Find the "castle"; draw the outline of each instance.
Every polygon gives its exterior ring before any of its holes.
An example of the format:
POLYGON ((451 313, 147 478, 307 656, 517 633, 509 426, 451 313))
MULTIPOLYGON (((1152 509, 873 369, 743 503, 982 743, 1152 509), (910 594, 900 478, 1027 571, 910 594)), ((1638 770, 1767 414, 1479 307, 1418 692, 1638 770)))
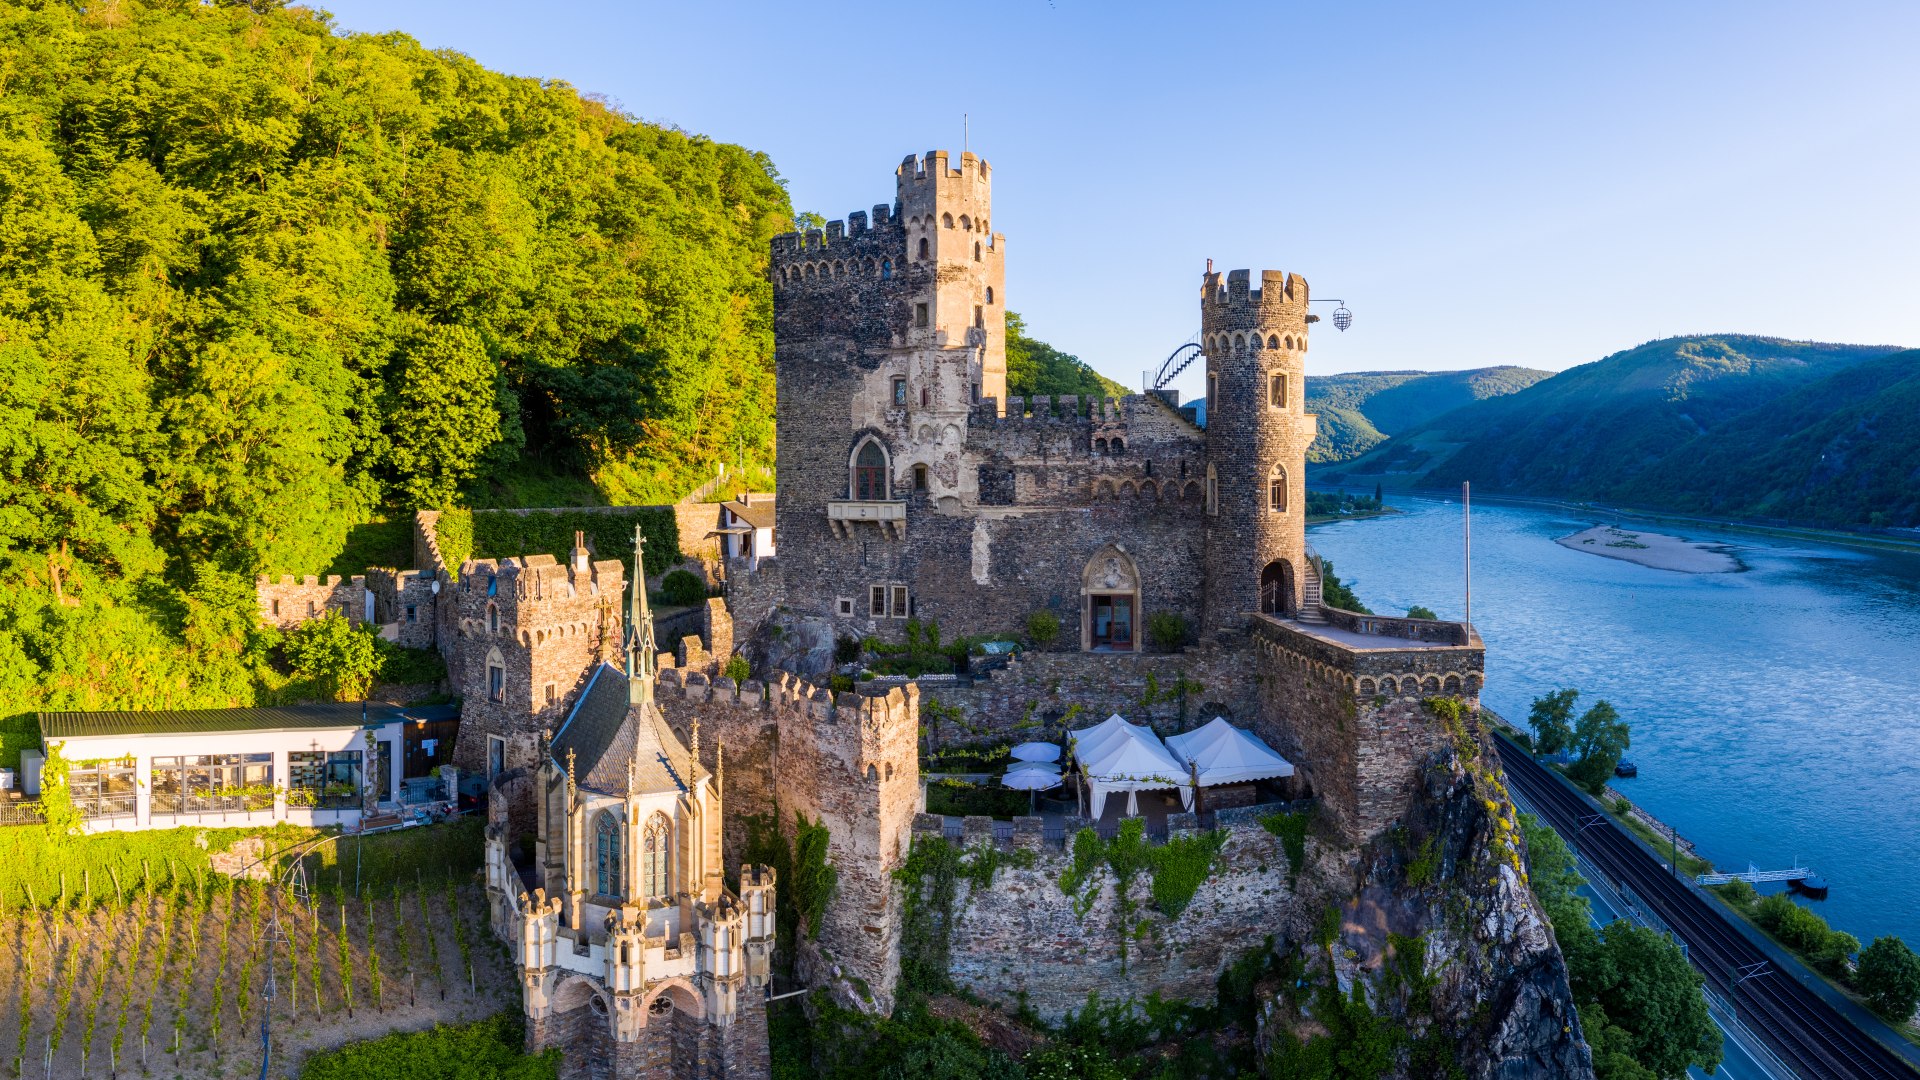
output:
MULTIPOLYGON (((1222 714, 1295 764, 1294 794, 1312 798, 1331 841, 1348 849, 1390 833, 1418 802, 1422 764, 1455 738, 1425 705, 1443 695, 1477 707, 1485 650, 1469 625, 1368 615, 1327 607, 1305 531, 1305 451, 1317 424, 1302 402, 1310 295, 1297 274, 1206 271, 1199 296, 1209 409, 1202 429, 1166 394, 1026 400, 1006 395, 1004 236, 991 230, 991 170, 984 160, 934 151, 897 168, 895 203, 772 242, 779 484, 770 543, 728 548, 726 603, 711 601, 706 644, 657 653, 643 586, 577 543, 565 565, 540 555, 445 566, 423 512, 414 572, 376 571, 352 582, 260 582, 262 621, 295 621, 335 605, 400 639, 438 645, 464 705, 458 761, 490 778, 487 875, 494 920, 520 971, 530 1048, 564 1046, 563 1077, 765 1077, 765 1012, 774 897, 792 884, 746 859, 750 826, 795 840, 803 822, 824 828, 838 889, 792 941, 793 978, 855 1009, 890 1011, 899 990, 908 887, 896 879, 918 834, 1034 849, 1043 860, 1020 904, 981 902, 1006 924, 973 923, 953 952, 954 980, 984 997, 1070 1008, 1091 989, 1209 993, 1220 966, 1259 935, 1246 906, 1208 898, 1180 945, 1141 944, 1132 968, 1095 937, 1067 963, 1014 972, 1021 920, 1052 919, 1065 937, 1090 933, 1060 895, 1042 820, 1017 817, 1008 834, 968 817, 958 832, 922 811, 922 725, 953 716, 1000 740, 1032 727, 1042 701, 1065 715, 1122 712, 1171 732, 1222 714), (852 692, 823 686, 836 639, 899 640, 910 618, 955 635, 1017 636, 1043 610, 1067 631, 1000 670, 961 678, 861 681, 852 692), (742 642, 814 643, 808 662, 738 682, 719 673, 739 628, 742 642), (1185 687, 1207 714, 1190 714, 1185 687)), ((1328 899, 1294 889, 1299 868, 1250 817, 1233 824, 1221 808, 1238 898, 1261 897, 1261 926, 1303 936, 1328 899)), ((1177 814, 1169 829, 1198 830, 1197 815, 1177 814)))
POLYGON ((1199 294, 1210 420, 1204 431, 1181 414, 1172 395, 1024 400, 1006 395, 1004 236, 991 230, 991 167, 969 152, 953 168, 945 152, 905 160, 896 173, 896 203, 773 242, 780 490, 777 524, 781 601, 854 637, 895 634, 908 617, 937 622, 949 634, 1016 633, 1034 611, 1051 610, 1085 650, 1140 651, 1152 615, 1172 616, 1198 636, 1241 627, 1249 611, 1316 617, 1319 582, 1305 545, 1304 452, 1317 431, 1302 391, 1310 322, 1307 283, 1297 275, 1266 271, 1255 289, 1247 271, 1205 274, 1199 294))

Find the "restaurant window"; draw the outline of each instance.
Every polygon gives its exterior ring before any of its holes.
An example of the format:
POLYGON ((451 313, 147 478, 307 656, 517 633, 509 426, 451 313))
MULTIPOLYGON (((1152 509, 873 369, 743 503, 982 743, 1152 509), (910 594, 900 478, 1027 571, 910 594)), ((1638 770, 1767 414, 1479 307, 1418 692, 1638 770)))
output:
POLYGON ((152 813, 177 814, 271 810, 274 804, 273 754, 229 754, 155 757, 152 763, 152 813))
POLYGON ((136 813, 137 791, 137 767, 135 761, 131 758, 118 761, 82 763, 70 766, 67 775, 67 785, 74 809, 88 819, 132 816, 136 813))
POLYGON ((357 808, 360 804, 362 765, 362 752, 355 750, 342 751, 294 751, 288 753, 289 773, 288 804, 326 809, 357 808))

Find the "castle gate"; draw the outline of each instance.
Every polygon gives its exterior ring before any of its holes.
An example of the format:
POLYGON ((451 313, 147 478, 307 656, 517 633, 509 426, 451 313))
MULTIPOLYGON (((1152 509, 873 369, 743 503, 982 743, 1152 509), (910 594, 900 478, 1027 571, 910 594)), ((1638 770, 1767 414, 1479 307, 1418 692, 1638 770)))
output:
POLYGON ((1289 561, 1283 558, 1270 562, 1262 571, 1260 583, 1260 610, 1264 613, 1291 617, 1297 610, 1293 568, 1289 561))

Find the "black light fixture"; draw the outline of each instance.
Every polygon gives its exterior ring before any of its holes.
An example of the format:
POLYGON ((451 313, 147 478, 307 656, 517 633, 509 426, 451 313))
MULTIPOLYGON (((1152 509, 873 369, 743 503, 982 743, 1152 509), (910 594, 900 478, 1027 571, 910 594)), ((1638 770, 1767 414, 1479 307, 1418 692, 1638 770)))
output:
MULTIPOLYGON (((1353 319, 1353 313, 1344 305, 1344 301, 1336 299, 1316 300, 1309 300, 1309 302, 1334 302, 1337 306, 1331 315, 1331 320, 1335 328, 1343 332, 1351 326, 1353 319)), ((1309 316, 1309 321, 1317 321, 1313 317, 1309 316)))

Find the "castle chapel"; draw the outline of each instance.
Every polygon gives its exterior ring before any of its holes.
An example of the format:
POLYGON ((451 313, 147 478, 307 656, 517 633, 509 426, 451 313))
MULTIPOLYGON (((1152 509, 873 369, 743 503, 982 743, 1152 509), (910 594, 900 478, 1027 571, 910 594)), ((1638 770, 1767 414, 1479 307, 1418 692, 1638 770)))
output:
POLYGON ((1005 237, 992 229, 991 169, 983 159, 934 151, 898 166, 895 203, 774 242, 780 596, 790 609, 832 620, 839 633, 888 637, 909 617, 937 621, 946 634, 1017 633, 1030 611, 1051 609, 1084 650, 1137 651, 1153 613, 1173 613, 1197 636, 1237 626, 1248 612, 1316 613, 1319 585, 1305 547, 1304 457, 1317 425, 1304 408, 1303 381, 1310 322, 1306 280, 1278 271, 1206 273, 1198 297, 1208 392, 1205 430, 1180 411, 1170 392, 1110 399, 1008 397, 1005 354, 1005 237))

